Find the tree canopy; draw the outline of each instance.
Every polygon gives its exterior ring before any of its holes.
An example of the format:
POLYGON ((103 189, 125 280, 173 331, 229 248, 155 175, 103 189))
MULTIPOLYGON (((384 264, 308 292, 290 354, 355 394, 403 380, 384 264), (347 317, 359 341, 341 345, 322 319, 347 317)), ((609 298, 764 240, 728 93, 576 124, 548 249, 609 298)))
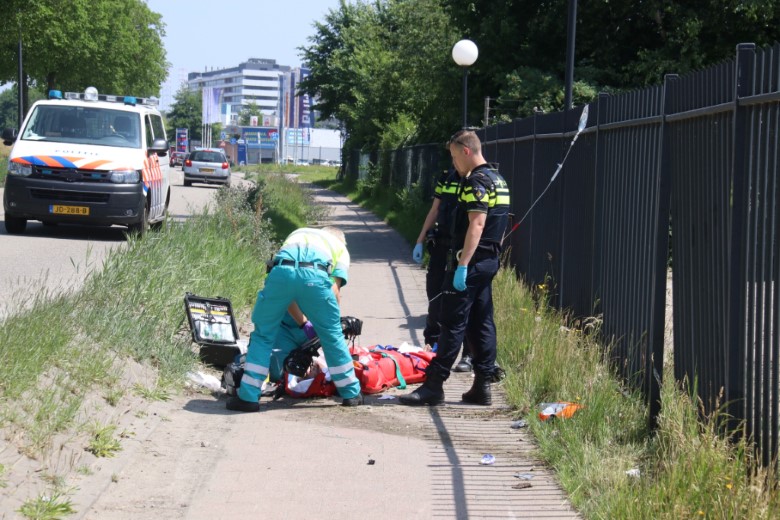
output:
POLYGON ((60 0, 3 0, 3 14, 0 18, 0 83, 16 82, 18 74, 17 48, 20 32, 23 44, 23 65, 25 74, 33 85, 50 89, 82 91, 88 86, 95 86, 100 92, 143 96, 159 95, 160 86, 166 78, 168 65, 162 39, 164 35, 164 25, 159 14, 152 12, 143 0, 69 0, 66 13, 60 0))
MULTIPOLYGON (((335 116, 344 123, 352 147, 394 147, 402 144, 442 139, 461 125, 461 72, 451 59, 451 48, 458 39, 469 38, 479 46, 479 58, 469 71, 469 122, 481 123, 485 97, 490 97, 492 114, 504 120, 531 115, 534 110, 555 111, 563 109, 568 0, 408 0, 342 1, 337 9, 330 10, 300 53, 312 72, 301 87, 318 100, 315 108, 325 117, 335 116)), ((685 0, 674 2, 662 0, 597 0, 579 3, 576 33, 574 104, 589 103, 599 91, 616 92, 661 83, 665 73, 687 73, 734 57, 736 45, 745 41, 763 45, 774 43, 780 31, 780 0, 685 0)))
POLYGON ((200 90, 192 91, 188 89, 186 84, 183 84, 174 96, 174 100, 167 114, 167 122, 170 133, 177 128, 188 128, 190 139, 198 141, 202 140, 202 95, 200 90))

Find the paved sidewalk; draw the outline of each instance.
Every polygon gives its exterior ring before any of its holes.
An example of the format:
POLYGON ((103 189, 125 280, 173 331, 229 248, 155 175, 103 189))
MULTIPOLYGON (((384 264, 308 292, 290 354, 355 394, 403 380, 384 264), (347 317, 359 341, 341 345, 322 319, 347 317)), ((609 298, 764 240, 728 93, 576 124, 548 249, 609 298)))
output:
MULTIPOLYGON (((200 396, 186 399, 146 433, 132 440, 137 443, 136 456, 124 468, 114 470, 115 482, 92 498, 79 516, 88 519, 177 518, 210 520, 244 518, 314 518, 365 519, 377 516, 407 519, 450 518, 579 518, 556 483, 554 474, 532 457, 533 442, 525 431, 509 428, 513 418, 506 406, 500 386, 494 386, 497 401, 490 408, 460 404, 460 396, 471 384, 470 374, 454 374, 445 385, 446 404, 439 407, 410 408, 370 395, 365 406, 345 409, 337 399, 261 401, 261 413, 241 414, 225 411, 224 397, 200 396), (479 463, 486 453, 495 455, 495 465, 483 465, 479 463), (530 480, 517 479, 514 474, 532 475, 530 480)), ((423 270, 411 262, 411 248, 399 235, 374 216, 338 194, 315 188, 316 198, 334 209, 329 222, 344 229, 352 260, 349 283, 343 290, 343 313, 364 320, 360 345, 399 345, 404 341, 420 346, 427 304, 423 270)), ((396 397, 409 389, 387 392, 396 397)))

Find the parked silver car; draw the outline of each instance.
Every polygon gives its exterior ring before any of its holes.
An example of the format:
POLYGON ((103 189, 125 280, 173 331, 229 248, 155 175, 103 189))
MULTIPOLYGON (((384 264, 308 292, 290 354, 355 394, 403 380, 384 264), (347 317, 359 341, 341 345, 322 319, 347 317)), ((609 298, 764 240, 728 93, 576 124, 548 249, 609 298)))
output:
POLYGON ((189 157, 185 160, 182 168, 183 174, 183 182, 184 186, 190 186, 194 182, 223 184, 230 187, 231 181, 231 172, 229 162, 221 149, 200 149, 190 153, 189 157))

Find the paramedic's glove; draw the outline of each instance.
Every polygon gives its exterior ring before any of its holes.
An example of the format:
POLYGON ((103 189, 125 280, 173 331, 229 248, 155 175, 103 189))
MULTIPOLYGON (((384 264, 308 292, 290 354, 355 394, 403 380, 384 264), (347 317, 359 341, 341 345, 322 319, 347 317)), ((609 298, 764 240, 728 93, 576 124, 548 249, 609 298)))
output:
POLYGON ((318 336, 311 322, 310 321, 306 321, 300 328, 302 329, 306 336, 309 340, 314 338, 318 336))
POLYGON ((419 264, 422 262, 423 256, 423 247, 422 243, 417 243, 414 248, 413 251, 412 255, 413 261, 419 264))
POLYGON ((456 290, 461 291, 466 291, 466 282, 468 267, 459 265, 456 270, 454 276, 453 282, 453 286, 456 290))

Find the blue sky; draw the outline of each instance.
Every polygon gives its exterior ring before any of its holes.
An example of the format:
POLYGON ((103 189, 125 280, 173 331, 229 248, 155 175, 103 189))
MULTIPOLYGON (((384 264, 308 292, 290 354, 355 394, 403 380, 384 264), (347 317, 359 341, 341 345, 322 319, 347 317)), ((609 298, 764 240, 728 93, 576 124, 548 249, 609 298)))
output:
POLYGON ((234 0, 226 2, 218 2, 203 0, 145 0, 150 9, 162 15, 166 33, 164 41, 168 60, 171 64, 168 80, 161 91, 163 108, 169 103, 188 73, 214 68, 225 68, 235 66, 249 58, 264 58, 275 59, 281 65, 299 66, 301 62, 297 48, 308 44, 307 37, 314 33, 314 22, 323 20, 328 10, 338 8, 340 0, 234 0))

